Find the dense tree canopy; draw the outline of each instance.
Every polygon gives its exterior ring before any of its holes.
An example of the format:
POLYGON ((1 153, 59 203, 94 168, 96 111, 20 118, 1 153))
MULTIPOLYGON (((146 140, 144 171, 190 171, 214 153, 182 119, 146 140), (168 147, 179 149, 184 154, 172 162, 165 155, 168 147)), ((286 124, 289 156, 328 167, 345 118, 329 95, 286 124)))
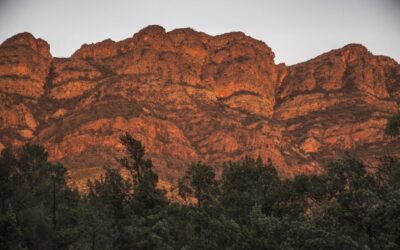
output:
POLYGON ((328 165, 323 175, 299 176, 292 179, 281 178, 271 162, 265 163, 260 159, 246 158, 240 161, 225 163, 220 177, 215 174, 214 168, 203 163, 195 163, 189 166, 185 174, 178 183, 180 195, 188 202, 183 204, 167 200, 164 191, 157 188, 158 175, 154 172, 151 160, 145 158, 145 147, 128 133, 119 138, 126 149, 126 156, 120 160, 122 168, 126 169, 130 176, 124 179, 115 168, 106 168, 102 178, 88 182, 88 192, 80 193, 67 185, 66 168, 61 165, 49 162, 47 153, 42 147, 29 144, 18 150, 8 148, 2 151, 0 158, 0 249, 400 249, 400 162, 397 158, 385 157, 378 168, 369 168, 360 161, 349 156, 328 165))

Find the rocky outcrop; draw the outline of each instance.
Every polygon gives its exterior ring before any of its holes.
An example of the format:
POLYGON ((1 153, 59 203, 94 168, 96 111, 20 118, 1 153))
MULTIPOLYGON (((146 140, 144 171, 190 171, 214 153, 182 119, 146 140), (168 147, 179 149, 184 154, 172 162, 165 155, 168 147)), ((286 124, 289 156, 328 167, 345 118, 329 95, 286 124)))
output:
POLYGON ((278 98, 275 110, 274 117, 285 122, 288 126, 285 133, 294 140, 294 145, 301 145, 300 151, 324 163, 323 159, 331 160, 332 156, 338 155, 345 150, 364 159, 372 161, 384 151, 389 154, 399 154, 399 143, 385 136, 383 130, 386 124, 387 117, 399 112, 398 100, 396 92, 390 89, 400 84, 398 71, 400 66, 393 60, 387 57, 373 55, 362 45, 351 44, 339 49, 331 51, 306 62, 289 67, 287 75, 278 91, 278 98))
POLYGON ((49 71, 51 60, 51 56, 49 52, 49 45, 44 41, 40 39, 35 39, 30 33, 21 33, 10 38, 1 44, 0 49, 0 91, 4 93, 21 95, 21 96, 37 98, 41 96, 44 92, 44 88, 49 71))
POLYGON ((353 44, 329 52, 303 63, 291 66, 274 64, 274 53, 266 44, 238 32, 212 36, 189 29, 179 29, 167 32, 161 26, 149 26, 125 40, 117 42, 109 40, 94 44, 84 45, 69 58, 52 58, 47 43, 26 33, 17 35, 4 42, 0 47, 0 147, 34 141, 45 145, 52 159, 65 163, 69 168, 72 182, 79 186, 84 185, 86 179, 98 176, 106 165, 117 166, 116 158, 124 152, 117 139, 122 132, 129 132, 144 143, 165 186, 173 184, 191 162, 201 160, 217 166, 225 161, 236 160, 248 155, 272 160, 283 176, 321 171, 321 166, 341 155, 345 151, 372 162, 378 157, 388 154, 400 154, 399 139, 386 137, 383 132, 388 117, 398 112, 400 97, 400 66, 388 57, 372 55, 364 46, 353 44))

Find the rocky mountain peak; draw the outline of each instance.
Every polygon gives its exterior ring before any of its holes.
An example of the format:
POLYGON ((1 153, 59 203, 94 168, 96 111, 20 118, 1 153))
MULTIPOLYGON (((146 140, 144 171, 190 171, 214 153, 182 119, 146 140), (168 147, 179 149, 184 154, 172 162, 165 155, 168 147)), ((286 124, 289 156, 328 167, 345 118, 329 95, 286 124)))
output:
POLYGON ((26 97, 30 97, 39 98, 44 92, 44 86, 49 73, 52 57, 50 53, 48 43, 41 39, 36 39, 31 33, 20 33, 4 41, 0 46, 0 92, 20 95, 26 97))
POLYGON ((117 55, 119 50, 119 47, 117 43, 110 39, 109 39, 104 40, 104 41, 92 44, 83 44, 80 49, 77 50, 72 56, 72 58, 76 58, 87 59, 97 60, 105 58, 112 57, 117 55))
POLYGON ((49 44, 45 41, 39 38, 35 38, 31 33, 27 32, 23 32, 15 35, 4 41, 1 45, 3 47, 9 47, 7 46, 16 47, 27 47, 37 52, 43 57, 48 58, 50 59, 51 57, 49 44))
POLYGON ((135 33, 133 37, 137 36, 138 37, 143 37, 145 40, 150 38, 151 37, 157 37, 165 35, 166 31, 165 28, 159 25, 150 25, 140 30, 139 32, 135 33))

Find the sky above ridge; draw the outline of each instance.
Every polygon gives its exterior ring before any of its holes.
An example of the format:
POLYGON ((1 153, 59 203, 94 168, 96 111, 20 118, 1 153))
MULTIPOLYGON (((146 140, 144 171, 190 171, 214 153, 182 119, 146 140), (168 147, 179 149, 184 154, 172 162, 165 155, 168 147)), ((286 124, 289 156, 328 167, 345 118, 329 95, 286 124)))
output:
POLYGON ((52 55, 58 57, 68 57, 84 43, 94 43, 110 38, 116 41, 130 37, 144 27, 154 24, 161 25, 168 31, 178 28, 189 27, 213 35, 236 31, 241 31, 264 42, 274 50, 276 63, 284 62, 289 65, 305 61, 329 50, 342 47, 349 43, 361 43, 375 54, 390 56, 400 63, 400 0, 287 0, 273 1, 251 0, 241 1, 203 0, 199 1, 183 0, 42 0, 0 0, 0 42, 17 33, 26 31, 45 40, 50 44, 52 55))

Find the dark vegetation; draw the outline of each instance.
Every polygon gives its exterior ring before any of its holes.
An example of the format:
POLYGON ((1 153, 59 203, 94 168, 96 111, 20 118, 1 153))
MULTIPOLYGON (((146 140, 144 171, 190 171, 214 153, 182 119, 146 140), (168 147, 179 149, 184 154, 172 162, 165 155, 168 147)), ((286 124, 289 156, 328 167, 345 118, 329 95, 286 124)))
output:
POLYGON ((298 176, 293 179, 280 179, 271 162, 264 164, 261 159, 246 158, 240 161, 225 164, 221 178, 216 178, 213 168, 201 163, 192 164, 179 182, 179 189, 182 197, 196 202, 183 204, 167 200, 164 192, 156 187, 158 177, 153 171, 152 161, 144 159, 145 150, 140 142, 127 134, 120 138, 126 149, 126 157, 119 160, 130 176, 124 179, 117 170, 108 168, 101 179, 88 183, 88 192, 84 195, 66 185, 66 169, 62 165, 50 163, 43 148, 36 145, 27 145, 16 152, 9 148, 2 151, 0 161, 0 249, 400 249, 400 160, 388 157, 382 159, 379 168, 369 169, 361 162, 350 157, 339 160, 327 166, 325 174, 318 176, 298 176))
POLYGON ((387 124, 385 129, 385 133, 391 136, 398 136, 400 133, 400 114, 398 115, 393 116, 388 119, 387 124))

